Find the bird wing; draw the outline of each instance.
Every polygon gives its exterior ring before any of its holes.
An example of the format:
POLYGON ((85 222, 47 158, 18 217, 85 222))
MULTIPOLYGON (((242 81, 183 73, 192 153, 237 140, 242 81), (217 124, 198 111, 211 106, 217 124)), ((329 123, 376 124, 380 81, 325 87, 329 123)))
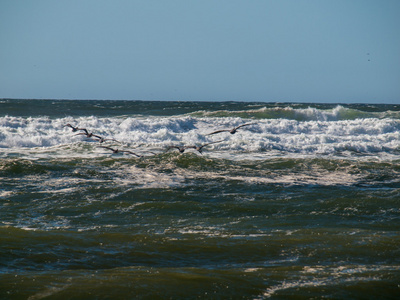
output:
POLYGON ((128 153, 134 155, 138 157, 141 157, 141 155, 139 155, 131 151, 126 150, 120 151, 120 152, 124 153, 128 153))
POLYGON ((79 128, 78 130, 84 131, 84 134, 89 135, 89 133, 86 128, 79 128))
POLYGON ((102 146, 101 146, 100 147, 113 151, 114 151, 116 150, 110 147, 102 146))
POLYGON ((114 141, 120 143, 121 143, 121 142, 115 139, 102 139, 105 141, 114 141))
POLYGON ((202 148, 212 144, 218 143, 224 141, 222 140, 218 141, 216 141, 204 144, 198 147, 194 147, 195 149, 198 148, 197 149, 201 154, 202 152, 202 148))
POLYGON ((245 126, 252 125, 253 125, 253 123, 246 123, 248 124, 243 124, 238 126, 238 127, 235 128, 237 129, 245 126))
POLYGON ((92 134, 92 137, 99 138, 97 139, 104 140, 104 138, 100 136, 92 134))
POLYGON ((211 133, 210 133, 206 135, 211 135, 216 134, 222 132, 231 131, 229 130, 228 130, 224 129, 226 130, 221 130, 215 131, 211 133))
POLYGON ((201 146, 199 147, 201 148, 207 146, 211 144, 219 143, 223 141, 224 140, 219 140, 221 141, 216 141, 204 144, 201 146))

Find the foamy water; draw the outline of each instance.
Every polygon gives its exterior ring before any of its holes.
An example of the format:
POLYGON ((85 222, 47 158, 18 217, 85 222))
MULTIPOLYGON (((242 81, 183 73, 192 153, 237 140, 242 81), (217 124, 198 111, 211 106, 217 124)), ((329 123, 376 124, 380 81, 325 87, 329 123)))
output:
MULTIPOLYGON (((338 156, 348 153, 355 155, 363 154, 381 159, 395 159, 399 153, 400 145, 400 121, 387 118, 381 119, 373 118, 333 121, 301 121, 286 119, 244 119, 237 117, 226 117, 218 118, 185 116, 169 117, 135 117, 101 118, 93 116, 73 118, 69 117, 53 119, 42 117, 31 117, 27 118, 6 116, 0 118, 0 147, 6 152, 11 152, 16 149, 26 150, 34 148, 59 147, 58 155, 62 155, 62 149, 77 143, 96 143, 96 139, 90 139, 76 133, 64 125, 69 123, 88 130, 107 139, 113 139, 121 142, 108 141, 107 144, 127 150, 139 147, 143 151, 148 150, 161 152, 171 145, 200 145, 211 142, 221 141, 204 149, 210 156, 214 151, 221 157, 231 158, 238 155, 253 153, 255 160, 259 153, 291 157, 301 155, 331 155, 338 156), (241 128, 233 135, 226 132, 214 135, 207 135, 215 130, 229 129, 250 122, 252 125, 241 128)), ((94 149, 87 154, 93 154, 94 149)), ((251 158, 250 154, 245 158, 251 158)))
POLYGON ((213 102, 65 101, 3 100, 0 104, 0 298, 40 299, 45 298, 136 298, 241 298, 245 299, 304 298, 360 299, 369 298, 395 299, 400 292, 400 261, 398 253, 400 242, 400 182, 399 135, 400 107, 395 105, 344 105, 213 102), (100 143, 97 138, 88 138, 64 126, 68 123, 110 140, 100 143), (211 142, 201 152, 188 148, 182 153, 170 146, 200 146, 211 142), (208 135, 214 131, 231 128, 249 123, 234 134, 226 132, 208 135), (114 152, 104 147, 135 152, 114 152))

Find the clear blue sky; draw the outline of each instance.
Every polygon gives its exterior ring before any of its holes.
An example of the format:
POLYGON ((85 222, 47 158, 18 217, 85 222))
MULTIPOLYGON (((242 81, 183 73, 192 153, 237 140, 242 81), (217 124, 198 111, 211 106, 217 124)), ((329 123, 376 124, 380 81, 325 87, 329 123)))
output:
POLYGON ((144 0, 140 1, 132 0, 0 0, 0 98, 168 100, 258 101, 400 103, 400 0, 144 0))

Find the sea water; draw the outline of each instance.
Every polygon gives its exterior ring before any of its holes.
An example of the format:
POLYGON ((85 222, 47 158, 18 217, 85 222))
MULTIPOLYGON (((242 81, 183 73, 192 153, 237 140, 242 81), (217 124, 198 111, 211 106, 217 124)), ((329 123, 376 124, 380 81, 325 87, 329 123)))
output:
POLYGON ((400 105, 214 102, 21 100, 2 99, 0 103, 0 299, 238 299, 398 299, 400 291, 400 105), (85 136, 83 130, 74 131, 65 124, 82 128, 106 140, 85 136), (185 148, 182 154, 176 147, 204 146, 201 153, 193 148, 185 148), (228 131, 209 134, 221 130, 229 130, 244 124, 233 135, 228 131))

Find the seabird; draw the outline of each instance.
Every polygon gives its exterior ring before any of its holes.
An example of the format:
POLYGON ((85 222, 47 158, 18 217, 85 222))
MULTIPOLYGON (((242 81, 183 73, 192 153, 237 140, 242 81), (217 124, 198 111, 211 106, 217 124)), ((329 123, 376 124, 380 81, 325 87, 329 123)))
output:
POLYGON ((135 153, 131 151, 125 150, 114 149, 110 147, 102 146, 100 146, 100 147, 111 150, 114 153, 128 153, 134 155, 138 157, 142 157, 142 156, 135 153))
POLYGON ((62 127, 70 127, 71 128, 73 132, 75 132, 79 130, 85 130, 82 128, 75 127, 68 123, 69 124, 67 124, 62 127))
POLYGON ((218 141, 217 141, 204 144, 200 146, 188 146, 184 148, 188 149, 186 148, 192 148, 196 150, 201 154, 202 154, 202 148, 211 144, 213 144, 218 143, 224 141, 222 140, 218 141))
POLYGON ((98 138, 98 142, 101 143, 105 142, 106 141, 114 141, 120 143, 118 140, 113 139, 109 139, 101 137, 94 135, 93 135, 97 140, 98 138))
POLYGON ((181 153, 185 153, 183 152, 187 149, 194 149, 198 151, 198 152, 202 154, 202 148, 211 144, 222 142, 222 139, 221 141, 217 141, 204 144, 200 146, 194 146, 196 145, 190 146, 169 146, 166 151, 170 150, 171 149, 176 149, 181 153))
POLYGON ((95 137, 96 138, 105 140, 100 136, 96 135, 92 133, 89 133, 87 129, 83 128, 82 128, 78 130, 80 130, 84 131, 84 132, 76 134, 77 135, 84 135, 89 138, 95 137))
POLYGON ((211 135, 216 134, 222 132, 229 132, 231 134, 235 134, 238 129, 245 126, 252 125, 255 123, 246 123, 248 124, 243 124, 236 127, 232 129, 219 130, 208 134, 206 135, 211 135))

